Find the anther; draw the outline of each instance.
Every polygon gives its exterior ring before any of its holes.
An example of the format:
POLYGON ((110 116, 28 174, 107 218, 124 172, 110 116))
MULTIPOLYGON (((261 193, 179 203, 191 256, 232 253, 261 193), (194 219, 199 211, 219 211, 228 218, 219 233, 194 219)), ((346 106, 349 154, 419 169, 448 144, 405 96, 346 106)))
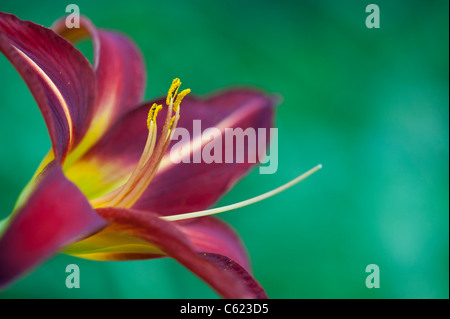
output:
POLYGON ((173 104, 173 109, 175 112, 177 111, 180 104, 184 97, 192 91, 190 89, 186 89, 182 91, 177 95, 175 102, 173 104))
POLYGON ((181 81, 177 78, 175 78, 172 83, 167 95, 166 103, 168 106, 175 97, 181 84, 181 81))
POLYGON ((148 115, 147 122, 147 126, 150 131, 150 128, 157 116, 159 111, 162 109, 162 105, 157 105, 155 102, 150 109, 148 115))

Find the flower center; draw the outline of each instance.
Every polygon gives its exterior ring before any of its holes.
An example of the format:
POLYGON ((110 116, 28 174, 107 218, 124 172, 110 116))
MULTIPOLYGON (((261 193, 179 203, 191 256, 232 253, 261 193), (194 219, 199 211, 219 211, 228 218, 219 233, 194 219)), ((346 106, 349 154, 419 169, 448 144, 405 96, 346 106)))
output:
MULTIPOLYGON (((145 147, 140 159, 136 167, 125 184, 113 191, 105 195, 90 201, 93 207, 98 208, 107 206, 112 207, 130 208, 134 205, 147 188, 155 175, 171 140, 171 136, 177 125, 180 114, 180 106, 181 102, 186 95, 190 93, 190 88, 177 93, 181 83, 177 77, 173 81, 167 95, 166 103, 168 108, 161 136, 157 140, 157 130, 156 117, 163 107, 154 103, 149 110, 147 119, 148 135, 145 147)), ((321 163, 291 181, 281 186, 261 195, 231 205, 215 208, 194 212, 160 217, 168 221, 176 221, 212 215, 227 211, 234 210, 255 203, 273 196, 293 186, 308 177, 322 168, 321 163)))
POLYGON ((129 208, 133 206, 147 188, 157 171, 160 163, 171 141, 170 137, 177 125, 180 114, 180 106, 182 99, 190 92, 189 88, 178 93, 178 90, 181 84, 180 80, 176 77, 173 81, 167 95, 166 103, 168 107, 167 113, 161 135, 157 141, 157 129, 156 118, 159 112, 162 108, 162 105, 153 104, 149 111, 147 121, 148 135, 145 147, 138 164, 125 184, 113 191, 101 197, 92 200, 91 204, 96 208, 108 206, 129 208))

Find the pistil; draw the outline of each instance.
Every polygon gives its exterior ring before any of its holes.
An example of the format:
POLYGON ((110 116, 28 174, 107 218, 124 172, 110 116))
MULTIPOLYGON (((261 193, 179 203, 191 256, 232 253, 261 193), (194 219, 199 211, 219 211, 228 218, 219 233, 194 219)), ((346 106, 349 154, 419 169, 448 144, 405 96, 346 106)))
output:
POLYGON ((247 206, 258 202, 271 197, 293 186, 308 177, 322 168, 321 164, 314 167, 296 178, 285 184, 281 186, 270 191, 255 197, 233 204, 221 207, 209 209, 201 211, 167 216, 162 216, 159 218, 169 221, 177 221, 213 215, 224 212, 233 210, 247 206))

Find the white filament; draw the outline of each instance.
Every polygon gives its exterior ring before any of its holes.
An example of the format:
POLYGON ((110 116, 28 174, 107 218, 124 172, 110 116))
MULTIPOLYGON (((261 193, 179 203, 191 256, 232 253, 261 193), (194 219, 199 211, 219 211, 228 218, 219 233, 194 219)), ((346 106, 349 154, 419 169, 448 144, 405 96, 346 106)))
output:
POLYGON ((268 198, 273 196, 293 186, 301 181, 305 179, 322 168, 321 163, 296 178, 285 184, 268 192, 247 200, 242 201, 237 203, 221 207, 200 211, 182 214, 167 216, 161 216, 162 219, 169 221, 176 221, 205 216, 216 214, 240 208, 245 206, 250 205, 268 198))

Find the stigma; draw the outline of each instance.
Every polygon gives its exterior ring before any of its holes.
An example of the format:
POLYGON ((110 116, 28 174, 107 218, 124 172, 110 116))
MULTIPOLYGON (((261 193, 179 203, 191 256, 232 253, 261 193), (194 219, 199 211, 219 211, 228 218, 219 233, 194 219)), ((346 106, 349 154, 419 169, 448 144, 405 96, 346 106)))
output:
POLYGON ((107 194, 91 201, 91 205, 95 208, 106 207, 112 207, 129 208, 133 206, 141 196, 150 184, 158 169, 162 159, 170 143, 170 138, 177 125, 180 114, 180 105, 184 97, 191 92, 189 88, 178 93, 181 83, 180 79, 176 78, 171 85, 166 98, 167 111, 162 130, 158 140, 157 135, 157 124, 156 119, 163 106, 155 103, 150 107, 147 118, 147 122, 148 134, 146 143, 140 159, 137 165, 126 182, 122 186, 107 194))

